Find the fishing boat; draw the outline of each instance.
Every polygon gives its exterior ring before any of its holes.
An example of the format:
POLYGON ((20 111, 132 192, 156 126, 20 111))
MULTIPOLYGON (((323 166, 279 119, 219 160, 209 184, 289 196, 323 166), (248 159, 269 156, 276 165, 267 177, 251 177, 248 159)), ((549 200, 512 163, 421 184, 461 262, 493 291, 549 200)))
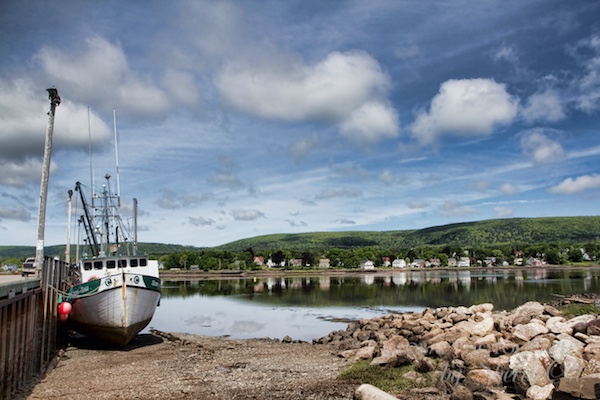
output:
MULTIPOLYGON (((161 293, 158 264, 149 260, 147 256, 138 254, 137 247, 137 200, 134 198, 134 227, 135 237, 129 237, 129 231, 120 216, 120 195, 111 190, 110 175, 106 175, 106 183, 98 194, 92 193, 91 204, 87 201, 82 184, 77 182, 75 189, 79 194, 83 214, 78 218, 79 226, 78 230, 82 240, 77 242, 76 260, 70 272, 72 284, 66 300, 70 305, 66 318, 69 325, 73 330, 90 338, 107 342, 124 348, 138 333, 148 325, 159 303, 161 293)), ((69 211, 71 202, 72 191, 69 200, 69 211)))

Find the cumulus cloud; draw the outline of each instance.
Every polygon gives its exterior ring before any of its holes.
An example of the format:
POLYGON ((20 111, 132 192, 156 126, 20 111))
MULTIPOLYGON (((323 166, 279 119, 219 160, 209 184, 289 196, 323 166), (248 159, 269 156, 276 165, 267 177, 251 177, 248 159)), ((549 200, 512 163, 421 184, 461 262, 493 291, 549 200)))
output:
POLYGON ((391 106, 377 102, 372 101, 364 104, 360 107, 352 112, 340 125, 341 133, 356 142, 375 143, 383 139, 396 137, 399 133, 398 122, 398 117, 395 111, 391 106))
MULTIPOLYGON (((32 82, 24 80, 7 81, 0 79, 0 157, 5 160, 11 160, 25 166, 28 158, 42 158, 48 119, 47 114, 50 106, 47 93, 44 88, 34 87, 32 82)), ((105 141, 112 134, 110 130, 94 112, 88 112, 87 108, 76 104, 68 100, 63 99, 62 103, 57 107, 55 120, 53 142, 55 149, 77 148, 87 149, 89 145, 88 121, 93 130, 92 141, 94 146, 105 141)))
POLYGON ((464 80, 448 80, 441 85, 439 93, 432 99, 429 111, 421 111, 410 128, 413 135, 420 144, 425 145, 433 144, 441 136, 446 135, 469 136, 483 136, 491 134, 496 125, 507 124, 513 120, 518 110, 518 100, 509 95, 504 85, 489 79, 466 79, 464 80))
POLYGON ((574 82, 574 85, 578 91, 578 108, 583 111, 588 113, 592 113, 600 109, 600 35, 594 34, 578 42, 576 46, 569 48, 571 54, 583 67, 585 72, 581 78, 574 82))
POLYGON ((235 63, 229 64, 218 77, 217 85, 221 95, 228 103, 243 112, 265 118, 289 121, 304 121, 311 120, 328 122, 339 124, 341 133, 351 139, 360 142, 375 142, 384 138, 397 136, 399 132, 398 114, 389 106, 385 98, 390 86, 389 78, 372 57, 361 51, 344 52, 331 52, 325 59, 313 65, 306 65, 295 59, 276 62, 266 65, 235 63))
POLYGON ((531 131, 522 135, 520 145, 521 143, 522 152, 527 156, 531 158, 535 164, 544 164, 554 162, 563 158, 564 156, 564 151, 561 145, 556 141, 543 134, 536 131, 531 131))
POLYGON ((254 209, 237 209, 239 210, 234 210, 230 212, 231 216, 236 220, 241 221, 252 221, 256 220, 260 218, 266 218, 264 213, 254 209))
POLYGON ((152 77, 142 76, 130 67, 126 56, 119 43, 112 43, 98 35, 86 39, 82 47, 70 52, 49 46, 42 48, 35 58, 52 81, 73 99, 80 102, 92 103, 106 112, 116 108, 128 115, 153 115, 165 113, 169 108, 171 102, 191 103, 198 97, 193 80, 190 75, 172 70, 167 70, 163 78, 163 83, 168 87, 167 92, 154 83, 152 77))
POLYGON ((554 193, 563 194, 573 194, 581 192, 588 190, 600 188, 600 175, 596 174, 590 175, 584 175, 574 178, 568 178, 559 184, 551 188, 550 192, 554 193))
POLYGON ((530 96, 521 112, 525 120, 529 123, 538 121, 545 122, 556 122, 565 118, 566 116, 559 98, 555 91, 548 89, 542 93, 538 93, 530 96))

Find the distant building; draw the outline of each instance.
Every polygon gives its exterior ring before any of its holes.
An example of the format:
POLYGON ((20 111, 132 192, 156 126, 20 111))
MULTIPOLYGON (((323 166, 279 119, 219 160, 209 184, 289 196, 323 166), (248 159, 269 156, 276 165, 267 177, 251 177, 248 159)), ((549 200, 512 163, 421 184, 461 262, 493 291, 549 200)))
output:
POLYGON ((383 257, 382 260, 382 266, 385 267, 390 267, 391 265, 390 258, 388 257, 383 257))
POLYGON ((360 268, 364 270, 371 270, 375 268, 373 262, 369 260, 362 260, 360 264, 360 268))
POLYGON ((470 258, 468 257, 460 257, 460 258, 457 263, 457 267, 470 267, 470 258))
POLYGON ((264 260, 263 256, 255 256, 253 260, 254 264, 258 266, 260 266, 264 265, 264 260))
POLYGON ((292 259, 289 261, 289 265, 293 267, 302 267, 302 259, 292 259))
POLYGON ((393 260, 392 265, 393 268, 406 268, 407 266, 407 264, 405 260, 403 259, 398 259, 398 258, 393 260))
POLYGON ((330 259, 328 258, 323 258, 319 259, 319 268, 330 268, 330 259))

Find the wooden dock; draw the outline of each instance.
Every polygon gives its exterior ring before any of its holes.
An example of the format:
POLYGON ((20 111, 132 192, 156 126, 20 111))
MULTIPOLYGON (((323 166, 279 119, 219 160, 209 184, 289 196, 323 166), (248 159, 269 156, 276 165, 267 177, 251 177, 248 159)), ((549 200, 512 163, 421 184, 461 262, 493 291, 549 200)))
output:
POLYGON ((0 400, 10 399, 28 390, 30 386, 44 371, 54 357, 58 348, 58 319, 57 310, 59 290, 66 276, 66 263, 46 257, 41 278, 23 278, 13 275, 0 277, 0 400))

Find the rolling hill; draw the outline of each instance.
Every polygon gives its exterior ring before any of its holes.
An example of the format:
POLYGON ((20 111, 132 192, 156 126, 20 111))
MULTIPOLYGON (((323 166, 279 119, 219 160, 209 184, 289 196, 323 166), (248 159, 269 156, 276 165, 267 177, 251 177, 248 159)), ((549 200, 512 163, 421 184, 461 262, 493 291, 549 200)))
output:
MULTIPOLYGON (((289 234, 272 234, 243 239, 215 247, 217 249, 238 252, 251 248, 255 251, 274 250, 282 249, 298 251, 327 250, 333 248, 347 249, 366 247, 401 249, 430 245, 443 245, 469 247, 481 247, 505 244, 514 244, 563 243, 567 244, 586 243, 600 240, 600 216, 586 216, 582 217, 560 217, 499 219, 443 225, 417 230, 375 231, 318 232, 289 234)), ((139 243, 139 252, 158 257, 167 254, 184 251, 202 251, 202 247, 155 243, 139 243)), ((35 253, 35 246, 0 246, 0 258, 14 257, 25 258, 35 253)), ((47 247, 45 253, 49 255, 62 257, 64 253, 64 245, 47 247)))

